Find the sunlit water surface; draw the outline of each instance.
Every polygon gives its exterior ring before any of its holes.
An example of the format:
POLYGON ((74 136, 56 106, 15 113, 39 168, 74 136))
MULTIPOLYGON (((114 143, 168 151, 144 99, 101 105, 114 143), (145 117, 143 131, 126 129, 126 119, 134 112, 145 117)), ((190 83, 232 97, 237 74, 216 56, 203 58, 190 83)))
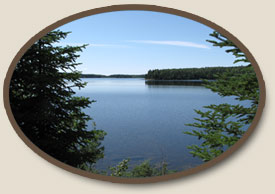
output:
MULTIPOLYGON (((90 115, 96 124, 96 128, 104 130, 107 134, 102 144, 105 148, 104 154, 104 158, 98 161, 96 165, 98 169, 106 170, 110 166, 114 166, 124 159, 131 158, 130 166, 140 163, 145 160, 150 160, 152 164, 158 164, 163 161, 168 162, 168 169, 178 170, 182 170, 197 166, 203 163, 201 159, 192 157, 187 148, 188 145, 199 143, 197 139, 189 135, 183 134, 183 131, 193 129, 184 124, 195 122, 194 118, 199 116, 194 111, 194 109, 202 109, 205 105, 225 103, 235 104, 239 103, 232 97, 222 97, 208 89, 202 86, 168 85, 146 85, 144 79, 96 78, 86 78, 82 80, 88 83, 85 88, 77 91, 77 95, 88 97, 92 100, 97 100, 90 107, 83 111, 90 115)), ((87 128, 92 128, 90 121, 87 128)))

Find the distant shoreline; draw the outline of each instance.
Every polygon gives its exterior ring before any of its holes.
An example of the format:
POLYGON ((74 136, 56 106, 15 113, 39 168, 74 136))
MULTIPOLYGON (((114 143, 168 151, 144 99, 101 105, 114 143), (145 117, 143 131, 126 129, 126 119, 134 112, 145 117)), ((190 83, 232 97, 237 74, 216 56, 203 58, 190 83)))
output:
POLYGON ((222 74, 228 72, 233 73, 238 72, 242 69, 247 68, 247 66, 232 66, 230 67, 211 67, 195 68, 191 68, 169 69, 158 69, 150 70, 145 74, 114 74, 110 75, 94 74, 81 74, 80 78, 143 78, 146 80, 150 80, 154 81, 165 80, 169 81, 169 80, 173 81, 190 80, 215 80, 217 74, 222 74))
POLYGON ((80 78, 145 78, 145 74, 136 75, 120 74, 107 75, 95 74, 81 74, 80 78))

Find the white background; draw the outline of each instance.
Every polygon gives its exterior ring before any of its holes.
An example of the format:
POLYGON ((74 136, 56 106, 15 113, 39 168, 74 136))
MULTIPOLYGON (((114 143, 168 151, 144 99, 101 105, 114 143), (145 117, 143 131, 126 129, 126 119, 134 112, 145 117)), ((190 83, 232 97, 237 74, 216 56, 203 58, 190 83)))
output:
POLYGON ((275 87, 274 83, 275 73, 275 65, 273 61, 275 53, 275 26, 274 22, 275 14, 275 2, 271 0, 252 1, 248 0, 232 0, 228 1, 210 0, 137 0, 80 0, 76 1, 58 0, 50 0, 44 1, 30 0, 18 1, 12 0, 6 1, 0 0, 0 49, 1 57, 0 82, 2 87, 0 91, 0 117, 1 121, 0 140, 0 193, 64 193, 68 194, 73 193, 120 193, 189 193, 220 194, 245 193, 254 194, 258 193, 271 194, 275 193, 274 181, 275 177, 275 132, 274 128, 275 98, 275 87), (266 104, 262 118, 255 131, 243 147, 230 157, 216 166, 194 175, 170 181, 152 184, 134 185, 115 184, 86 178, 63 170, 49 163, 30 150, 17 135, 13 129, 7 117, 3 104, 3 85, 5 76, 12 59, 24 44, 34 35, 49 25, 67 16, 89 9, 115 4, 138 4, 152 4, 179 9, 201 16, 223 27, 237 37, 250 51, 258 62, 265 81, 267 94, 266 104))

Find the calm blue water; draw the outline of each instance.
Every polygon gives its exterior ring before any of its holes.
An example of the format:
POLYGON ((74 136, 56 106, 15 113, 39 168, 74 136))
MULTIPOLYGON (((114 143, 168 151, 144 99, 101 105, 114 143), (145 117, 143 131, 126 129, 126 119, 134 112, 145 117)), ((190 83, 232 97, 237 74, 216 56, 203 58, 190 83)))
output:
POLYGON ((197 166, 202 163, 200 159, 192 157, 186 146, 198 143, 198 140, 194 137, 183 134, 183 130, 189 130, 192 128, 184 125, 194 122, 194 118, 199 116, 194 111, 194 109, 201 109, 205 105, 225 103, 237 104, 233 97, 221 97, 202 86, 162 85, 146 85, 144 79, 94 78, 87 78, 82 80, 88 82, 87 86, 79 91, 77 91, 77 95, 88 97, 97 101, 90 106, 92 107, 83 110, 93 118, 97 129, 101 129, 107 132, 103 144, 105 148, 104 158, 98 161, 96 165, 97 169, 106 169, 110 166, 114 166, 124 159, 131 158, 130 165, 138 164, 145 160, 149 159, 152 163, 158 163, 164 160, 168 163, 168 169, 181 170, 197 166))

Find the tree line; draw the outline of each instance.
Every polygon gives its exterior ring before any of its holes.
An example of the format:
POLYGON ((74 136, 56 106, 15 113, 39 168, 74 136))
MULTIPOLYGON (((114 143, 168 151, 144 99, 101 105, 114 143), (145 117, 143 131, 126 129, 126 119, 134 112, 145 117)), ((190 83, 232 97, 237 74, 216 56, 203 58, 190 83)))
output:
POLYGON ((145 74, 136 75, 124 74, 114 74, 110 75, 94 74, 82 74, 81 73, 80 78, 144 78, 147 80, 198 80, 202 79, 211 80, 215 80, 217 75, 227 72, 237 73, 239 71, 245 67, 246 66, 234 66, 230 67, 211 67, 195 68, 191 68, 159 69, 150 70, 145 74))
POLYGON ((232 67, 212 67, 194 68, 190 68, 170 69, 159 69, 149 70, 145 77, 148 80, 199 80, 201 79, 212 80, 216 79, 216 75, 228 72, 236 73, 245 67, 243 66, 236 66, 232 67))

